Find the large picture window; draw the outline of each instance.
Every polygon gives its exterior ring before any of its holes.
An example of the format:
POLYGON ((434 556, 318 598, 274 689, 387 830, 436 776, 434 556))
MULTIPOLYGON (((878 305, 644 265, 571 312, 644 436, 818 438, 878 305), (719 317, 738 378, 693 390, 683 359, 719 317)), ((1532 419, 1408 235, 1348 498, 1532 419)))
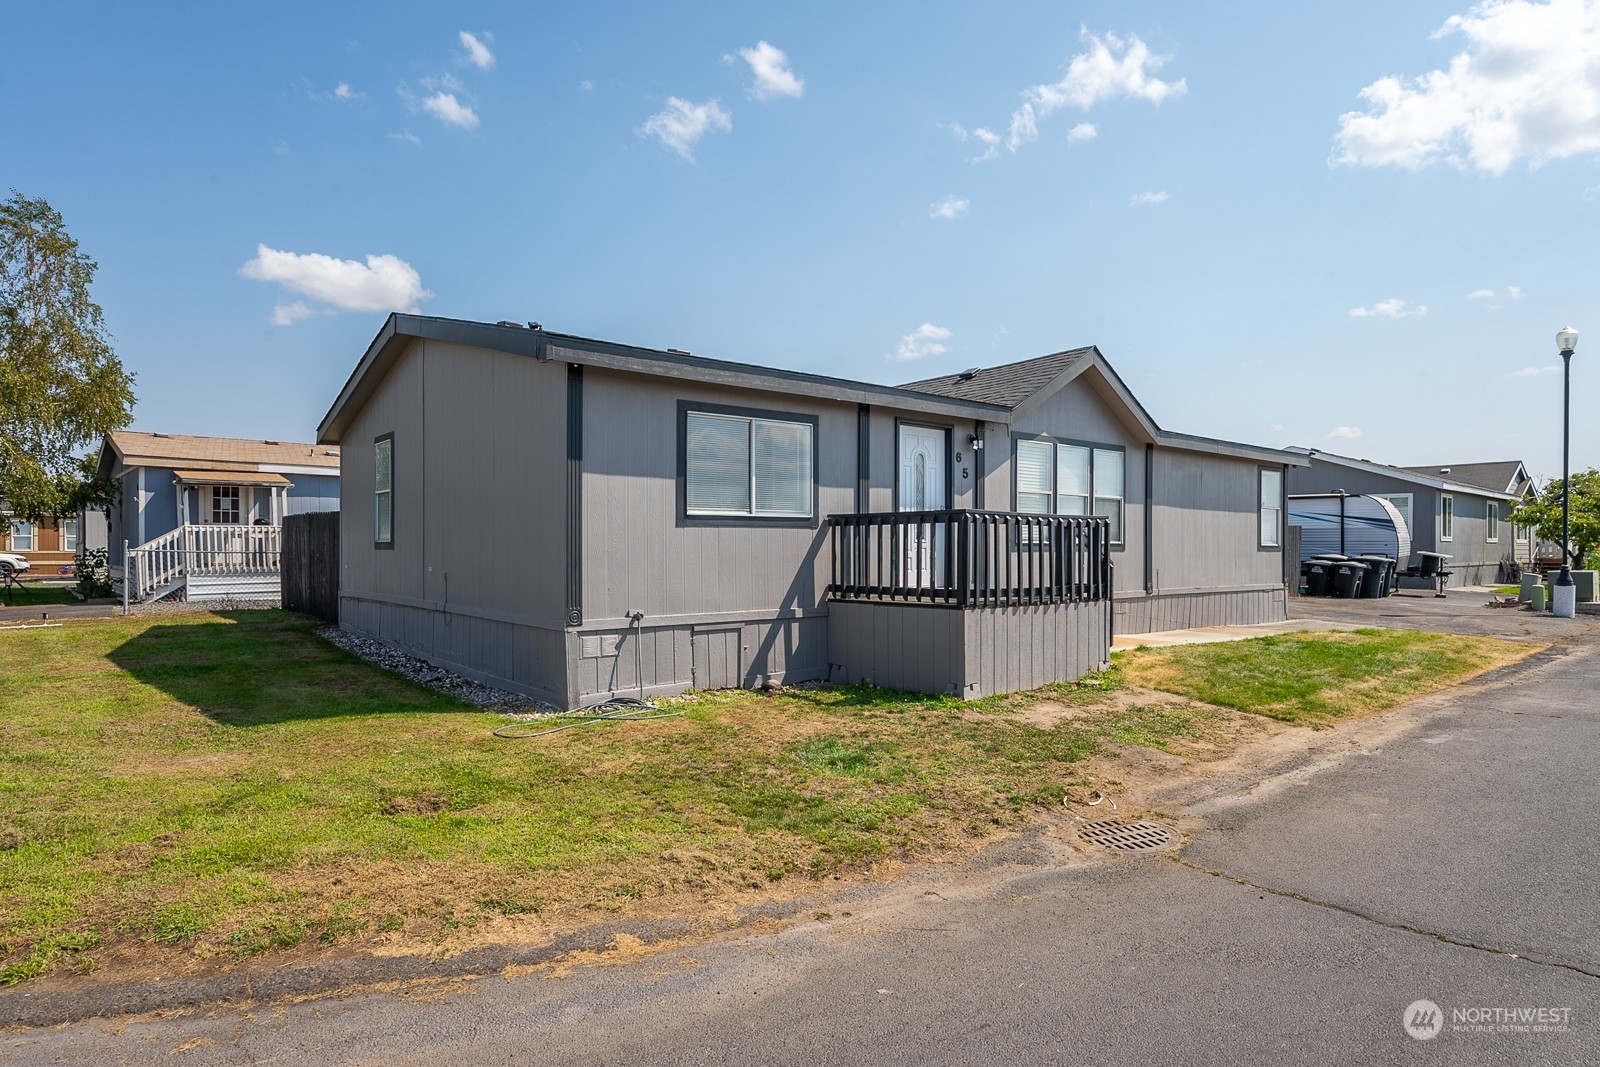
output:
POLYGON ((1016 440, 1016 509, 1020 513, 1106 516, 1109 520, 1111 544, 1124 543, 1125 483, 1125 455, 1122 449, 1054 441, 1039 438, 1016 440))
POLYGON ((1283 486, 1284 474, 1282 470, 1264 469, 1260 473, 1260 497, 1259 501, 1260 531, 1259 546, 1266 548, 1281 548, 1283 486))
POLYGON ((741 519, 809 522, 815 509, 814 457, 816 424, 814 419, 683 406, 681 420, 683 505, 687 519, 741 519))
POLYGON ((374 542, 376 547, 390 548, 393 544, 393 434, 387 434, 375 440, 374 525, 374 542))

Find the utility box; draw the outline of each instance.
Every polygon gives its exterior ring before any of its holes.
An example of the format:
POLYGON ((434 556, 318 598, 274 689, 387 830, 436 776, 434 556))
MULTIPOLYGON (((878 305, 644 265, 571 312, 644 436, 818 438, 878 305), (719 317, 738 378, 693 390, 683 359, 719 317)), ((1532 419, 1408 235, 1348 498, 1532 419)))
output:
POLYGON ((1518 603, 1532 603, 1535 589, 1543 589, 1544 582, 1542 576, 1535 573, 1525 573, 1521 576, 1518 603))

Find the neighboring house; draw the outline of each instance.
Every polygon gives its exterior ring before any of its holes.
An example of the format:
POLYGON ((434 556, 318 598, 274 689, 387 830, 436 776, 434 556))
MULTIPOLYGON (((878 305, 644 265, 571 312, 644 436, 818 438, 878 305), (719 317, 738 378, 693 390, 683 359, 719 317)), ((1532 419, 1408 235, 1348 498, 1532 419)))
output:
POLYGON ((100 453, 99 473, 118 484, 117 500, 107 514, 109 554, 114 580, 131 577, 128 594, 131 600, 150 600, 179 593, 189 599, 277 598, 279 539, 284 516, 339 509, 339 451, 314 444, 125 431, 107 434, 100 453), (133 558, 124 561, 124 544, 133 558))
POLYGON ((393 314, 373 341, 319 427, 319 444, 340 446, 342 475, 340 623, 477 678, 570 708, 606 695, 833 679, 975 696, 1073 678, 1107 660, 1112 627, 1132 631, 1285 618, 1282 550, 1285 469, 1307 460, 1281 451, 1172 433, 1158 428, 1098 351, 1091 347, 897 388, 637 348, 512 326, 393 314))
POLYGON ((0 501, 0 516, 4 516, 5 530, 4 550, 22 555, 31 565, 28 577, 35 578, 60 575, 76 563, 82 549, 105 548, 105 524, 92 515, 87 522, 80 516, 46 519, 42 524, 18 519, 0 501))
POLYGON ((1409 467, 1395 467, 1309 449, 1290 449, 1307 455, 1311 464, 1289 472, 1290 494, 1344 492, 1384 497, 1396 506, 1410 528, 1413 552, 1438 552, 1451 557, 1446 565, 1456 585, 1492 584, 1509 579, 1510 565, 1529 566, 1535 549, 1525 528, 1515 528, 1507 519, 1515 504, 1532 491, 1532 482, 1521 461, 1409 467))

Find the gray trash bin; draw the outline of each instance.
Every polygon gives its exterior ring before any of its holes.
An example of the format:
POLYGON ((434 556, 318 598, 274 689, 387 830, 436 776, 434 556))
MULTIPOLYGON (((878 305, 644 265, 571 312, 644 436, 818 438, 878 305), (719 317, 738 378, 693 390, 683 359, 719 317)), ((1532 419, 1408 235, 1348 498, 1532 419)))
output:
POLYGON ((1389 594, 1395 561, 1388 557, 1363 553, 1357 560, 1367 564, 1369 568, 1362 578, 1360 596, 1364 598, 1381 598, 1389 594))

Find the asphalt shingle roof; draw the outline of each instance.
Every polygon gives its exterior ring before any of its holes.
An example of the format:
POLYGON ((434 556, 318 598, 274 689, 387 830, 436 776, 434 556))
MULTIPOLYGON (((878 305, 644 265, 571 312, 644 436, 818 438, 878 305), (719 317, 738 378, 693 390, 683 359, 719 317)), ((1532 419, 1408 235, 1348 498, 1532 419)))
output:
POLYGON ((190 467, 210 464, 240 465, 232 469, 254 469, 259 465, 328 467, 335 473, 339 466, 338 449, 305 443, 239 439, 120 430, 110 433, 109 438, 128 466, 161 466, 179 463, 190 467))
POLYGON ((1080 348, 1008 364, 907 383, 899 388, 963 400, 1015 407, 1092 352, 1093 348, 1080 348))
POLYGON ((1426 476, 1440 478, 1466 485, 1474 486, 1501 493, 1509 492, 1512 479, 1521 465, 1520 461, 1511 460, 1497 462, 1408 466, 1402 469, 1426 476), (1445 469, 1450 471, 1449 475, 1440 474, 1445 469))

